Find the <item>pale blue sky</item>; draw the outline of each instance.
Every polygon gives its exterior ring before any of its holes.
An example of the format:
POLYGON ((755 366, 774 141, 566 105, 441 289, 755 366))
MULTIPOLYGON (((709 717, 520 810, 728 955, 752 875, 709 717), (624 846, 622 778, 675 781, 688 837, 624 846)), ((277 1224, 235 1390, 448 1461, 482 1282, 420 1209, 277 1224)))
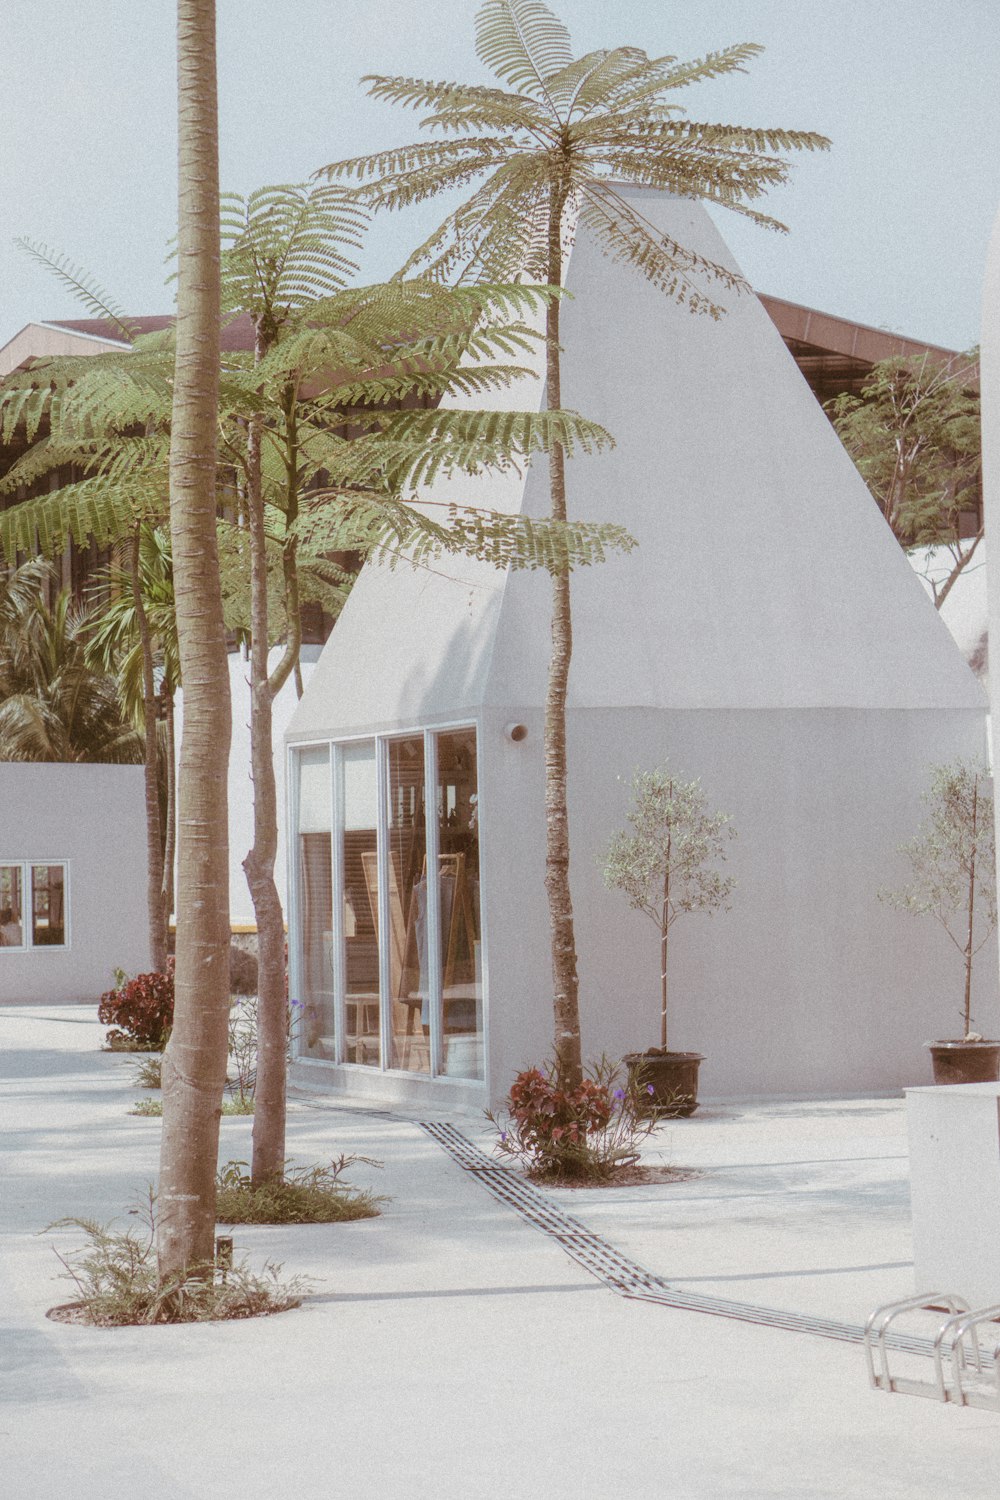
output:
MULTIPOLYGON (((943 345, 964 348, 978 339, 981 277, 989 229, 1000 198, 1000 4, 993 0, 645 0, 557 0, 577 51, 627 44, 688 59, 739 41, 758 41, 768 49, 746 74, 679 95, 692 117, 819 130, 834 139, 829 155, 800 157, 791 183, 767 206, 793 230, 787 238, 767 234, 723 213, 718 220, 747 276, 762 291, 943 345)), ((130 313, 169 310, 163 261, 175 214, 174 0, 4 0, 0 50, 0 345, 31 319, 84 315, 66 292, 10 245, 15 235, 43 241, 88 269, 130 313)), ((417 138, 417 114, 368 101, 358 79, 367 71, 491 82, 474 54, 473 19, 479 0, 382 0, 378 5, 327 0, 219 0, 222 185, 242 192, 269 182, 301 180, 331 159, 417 138)), ((378 218, 371 232, 362 274, 371 279, 390 273, 441 211, 378 218)))

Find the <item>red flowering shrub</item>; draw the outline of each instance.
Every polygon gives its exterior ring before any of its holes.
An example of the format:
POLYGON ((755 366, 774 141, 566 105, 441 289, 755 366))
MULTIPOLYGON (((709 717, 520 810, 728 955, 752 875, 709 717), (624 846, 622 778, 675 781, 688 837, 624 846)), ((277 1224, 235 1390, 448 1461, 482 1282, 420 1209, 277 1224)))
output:
POLYGON ((499 1134, 498 1150, 519 1160, 533 1178, 545 1179, 604 1179, 612 1176, 616 1168, 633 1164, 639 1157, 638 1142, 654 1128, 656 1121, 643 1115, 640 1101, 628 1087, 617 1086, 615 1070, 603 1059, 575 1089, 561 1087, 554 1064, 518 1073, 506 1102, 506 1116, 501 1122, 489 1115, 499 1134))
POLYGON ((174 1003, 174 960, 171 956, 167 961, 166 973, 152 972, 138 975, 130 979, 121 973, 117 987, 101 995, 98 1012, 100 1022, 111 1027, 107 1034, 107 1042, 113 1048, 143 1051, 163 1051, 172 1028, 174 1003))

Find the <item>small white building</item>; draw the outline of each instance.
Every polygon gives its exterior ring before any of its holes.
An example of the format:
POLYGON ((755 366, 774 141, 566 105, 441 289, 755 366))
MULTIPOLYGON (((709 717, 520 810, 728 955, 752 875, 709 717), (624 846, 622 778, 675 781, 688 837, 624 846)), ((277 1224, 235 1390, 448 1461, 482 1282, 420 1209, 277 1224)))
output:
POLYGON ((116 966, 134 974, 150 969, 146 899, 146 858, 143 768, 102 764, 0 763, 0 1003, 43 1004, 94 1002, 113 985, 116 966))
MULTIPOLYGON (((617 1057, 656 1042, 658 954, 654 929, 604 888, 597 862, 611 834, 625 822, 631 771, 667 760, 678 775, 700 778, 711 805, 729 813, 738 832, 727 868, 738 879, 729 914, 684 919, 673 934, 671 1046, 701 1052, 704 1096, 889 1090, 927 1078, 923 1041, 954 1030, 960 962, 935 924, 885 908, 875 892, 904 877, 898 847, 915 833, 930 765, 986 752, 986 699, 763 308, 752 294, 732 298, 721 322, 695 317, 610 260, 581 232, 569 262, 563 318, 563 403, 606 425, 616 449, 568 465, 571 514, 624 524, 640 543, 633 554, 573 575, 574 650, 568 718, 572 868, 585 1055, 617 1057)), ((296 1079, 366 1097, 471 1107, 503 1098, 516 1071, 551 1054, 552 1017, 544 859, 542 722, 549 633, 549 578, 448 560, 431 570, 365 568, 320 659, 288 730, 291 995, 304 1005, 296 1079)), ((439 488, 437 494, 536 516, 547 513, 547 465, 439 488)), ((727 264, 730 255, 702 206, 638 189, 643 213, 681 243, 727 264)), ((995 965, 983 961, 975 1013, 982 1031, 997 1032, 995 965)), ((541 383, 527 381, 501 404, 540 406, 541 383)))

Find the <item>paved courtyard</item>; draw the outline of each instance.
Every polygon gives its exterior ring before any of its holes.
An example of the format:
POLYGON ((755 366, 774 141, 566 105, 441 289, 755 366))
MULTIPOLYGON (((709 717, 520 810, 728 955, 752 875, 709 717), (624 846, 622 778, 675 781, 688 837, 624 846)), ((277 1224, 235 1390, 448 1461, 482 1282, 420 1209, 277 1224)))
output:
MULTIPOLYGON (((944 1495, 995 1496, 1000 1475, 1000 1415, 869 1391, 858 1344, 624 1297, 587 1272, 559 1243, 493 1195, 416 1121, 298 1095, 289 1106, 289 1154, 304 1164, 355 1151, 380 1158, 384 1170, 357 1167, 352 1179, 390 1197, 380 1218, 347 1225, 236 1229, 237 1252, 310 1278, 315 1289, 300 1309, 274 1318, 222 1325, 100 1330, 50 1322, 45 1309, 72 1296, 52 1250, 80 1243, 78 1231, 39 1232, 59 1216, 120 1217, 155 1178, 160 1121, 128 1116, 134 1060, 102 1052, 94 1008, 0 1008, 0 1493, 11 1500, 174 1500, 377 1497, 393 1500, 589 1500, 635 1492, 681 1500, 782 1497, 792 1500, 940 1500, 944 1495)), ((624 1258, 686 1293, 855 1326, 879 1303, 912 1292, 904 1108, 901 1099, 708 1104, 692 1119, 662 1126, 645 1149, 647 1161, 690 1168, 687 1179, 641 1187, 545 1191, 555 1222, 568 1213, 624 1258)), ((223 1119, 221 1159, 249 1159, 251 1120, 223 1119)), ((489 1150, 490 1133, 479 1118, 454 1119, 472 1144, 489 1150)))

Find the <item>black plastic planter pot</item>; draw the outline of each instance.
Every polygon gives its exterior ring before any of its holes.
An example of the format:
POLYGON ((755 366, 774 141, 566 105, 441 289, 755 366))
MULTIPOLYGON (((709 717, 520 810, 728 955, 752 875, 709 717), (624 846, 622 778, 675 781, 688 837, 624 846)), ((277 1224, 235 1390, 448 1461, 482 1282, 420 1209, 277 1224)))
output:
POLYGON ((997 1081, 1000 1076, 1000 1042, 983 1040, 979 1041, 954 1040, 930 1042, 925 1044, 931 1052, 934 1083, 938 1085, 948 1085, 997 1081))
POLYGON ((691 1052, 647 1052, 639 1054, 628 1054, 622 1059, 627 1066, 630 1086, 649 1099, 648 1111, 667 1118, 688 1117, 697 1109, 698 1071, 703 1055, 691 1052))

